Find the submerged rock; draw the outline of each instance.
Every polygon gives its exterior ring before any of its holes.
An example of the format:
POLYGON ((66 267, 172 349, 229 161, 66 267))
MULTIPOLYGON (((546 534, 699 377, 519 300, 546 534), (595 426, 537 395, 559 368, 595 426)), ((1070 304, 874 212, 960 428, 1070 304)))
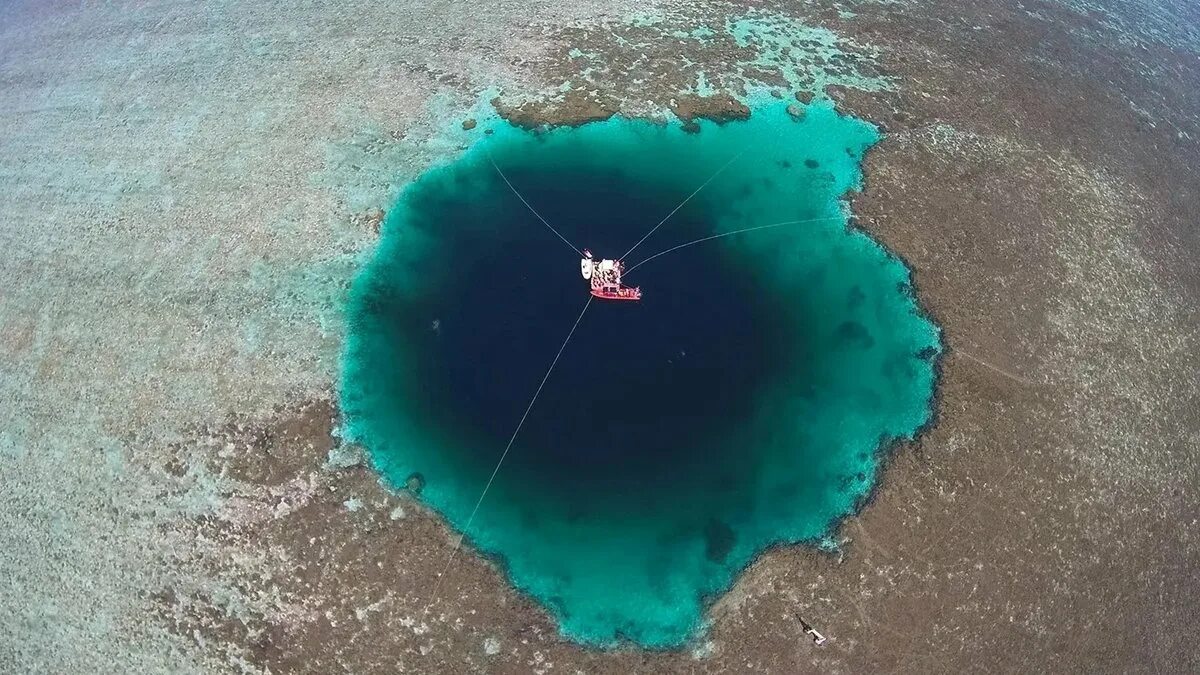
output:
POLYGON ((529 101, 514 103, 507 102, 501 97, 494 98, 491 102, 501 117, 516 126, 528 130, 534 130, 549 126, 560 126, 573 127, 593 122, 606 120, 617 114, 619 106, 615 100, 601 95, 593 95, 589 92, 578 90, 571 90, 560 100, 548 102, 540 101, 529 101))
POLYGON ((727 93, 721 93, 711 96, 687 95, 680 95, 674 98, 670 107, 673 113, 686 124, 694 124, 696 120, 705 119, 720 123, 736 120, 744 120, 750 117, 750 109, 745 105, 727 93))
POLYGON ((367 459, 364 449, 360 445, 352 443, 335 445, 329 452, 326 461, 326 466, 331 469, 336 470, 343 470, 364 465, 367 459))

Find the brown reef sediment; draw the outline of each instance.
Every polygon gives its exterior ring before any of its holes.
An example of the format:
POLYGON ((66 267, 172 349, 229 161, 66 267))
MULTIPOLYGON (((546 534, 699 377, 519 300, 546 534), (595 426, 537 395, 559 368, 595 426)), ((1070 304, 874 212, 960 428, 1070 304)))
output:
POLYGON ((684 124, 685 130, 698 131, 699 127, 694 121, 698 119, 707 119, 722 124, 729 121, 749 119, 750 108, 726 92, 710 96, 690 95, 682 95, 674 97, 669 104, 670 109, 684 124))
POLYGON ((507 103, 499 96, 490 101, 499 115, 518 127, 531 130, 552 126, 575 127, 591 122, 608 119, 619 112, 619 104, 613 99, 605 97, 599 98, 593 97, 582 91, 572 90, 564 95, 561 100, 549 102, 535 100, 512 104, 507 103))

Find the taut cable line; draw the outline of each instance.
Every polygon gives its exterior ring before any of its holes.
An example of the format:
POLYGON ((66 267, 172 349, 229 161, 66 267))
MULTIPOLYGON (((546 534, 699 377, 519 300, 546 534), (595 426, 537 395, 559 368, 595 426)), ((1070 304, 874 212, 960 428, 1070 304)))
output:
POLYGON ((731 164, 747 151, 743 150, 735 155, 723 165, 692 193, 679 204, 664 218, 648 232, 632 247, 617 259, 618 261, 623 260, 639 246, 692 198, 702 190, 731 164))
POLYGON ((568 335, 561 345, 508 442, 483 489, 470 515, 462 528, 458 539, 437 579, 429 601, 423 609, 423 613, 427 611, 437 599, 441 584, 462 546, 468 531, 513 444, 535 403, 568 344, 572 338, 584 315, 590 306, 593 296, 589 296, 588 300, 578 316, 568 335))
POLYGON ((582 255, 582 251, 571 242, 549 223, 522 195, 516 188, 496 163, 489 155, 489 161, 500 176, 511 190, 529 210, 549 229, 561 240, 565 243, 577 254, 582 255))
POLYGON ((624 274, 629 274, 639 267, 656 258, 686 247, 720 238, 753 231, 792 225, 808 223, 841 220, 845 216, 833 216, 829 217, 787 221, 741 229, 709 236, 684 243, 667 249, 646 258, 626 270, 624 274))

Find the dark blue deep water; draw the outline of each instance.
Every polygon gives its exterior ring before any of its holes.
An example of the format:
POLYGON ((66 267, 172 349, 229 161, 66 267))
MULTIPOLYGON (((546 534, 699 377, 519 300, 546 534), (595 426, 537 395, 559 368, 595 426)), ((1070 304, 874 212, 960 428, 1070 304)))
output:
POLYGON ((698 631, 705 599, 725 589, 754 556, 772 544, 812 541, 827 533, 868 494, 876 479, 880 447, 915 434, 930 417, 939 331, 917 310, 904 265, 863 234, 846 226, 841 199, 858 185, 861 156, 878 137, 873 127, 817 104, 798 122, 777 106, 757 110, 750 120, 688 134, 677 127, 622 120, 533 134, 498 123, 456 162, 433 169, 408 188, 385 222, 379 250, 353 286, 341 393, 348 435, 368 447, 377 468, 397 486, 419 477, 421 498, 461 529, 546 370, 589 298, 576 253, 544 226, 508 188, 492 161, 531 204, 570 241, 603 257, 618 257, 707 180, 713 179, 626 260, 630 265, 670 246, 718 233, 786 221, 802 222, 713 240, 658 257, 627 275, 645 293, 640 303, 591 302, 466 534, 474 546, 498 558, 512 581, 550 609, 567 635, 587 643, 610 644, 621 638, 654 648, 682 643, 698 631))

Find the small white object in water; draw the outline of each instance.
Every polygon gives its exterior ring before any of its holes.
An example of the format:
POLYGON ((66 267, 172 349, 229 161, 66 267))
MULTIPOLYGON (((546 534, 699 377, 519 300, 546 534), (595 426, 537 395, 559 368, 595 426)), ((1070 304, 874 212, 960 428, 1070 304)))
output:
POLYGON ((351 512, 355 512, 362 508, 363 504, 362 500, 356 497, 347 500, 343 503, 347 510, 351 512))
POLYGON ((496 638, 488 637, 483 641, 483 648, 486 655, 493 656, 499 653, 500 649, 500 642, 496 638))

